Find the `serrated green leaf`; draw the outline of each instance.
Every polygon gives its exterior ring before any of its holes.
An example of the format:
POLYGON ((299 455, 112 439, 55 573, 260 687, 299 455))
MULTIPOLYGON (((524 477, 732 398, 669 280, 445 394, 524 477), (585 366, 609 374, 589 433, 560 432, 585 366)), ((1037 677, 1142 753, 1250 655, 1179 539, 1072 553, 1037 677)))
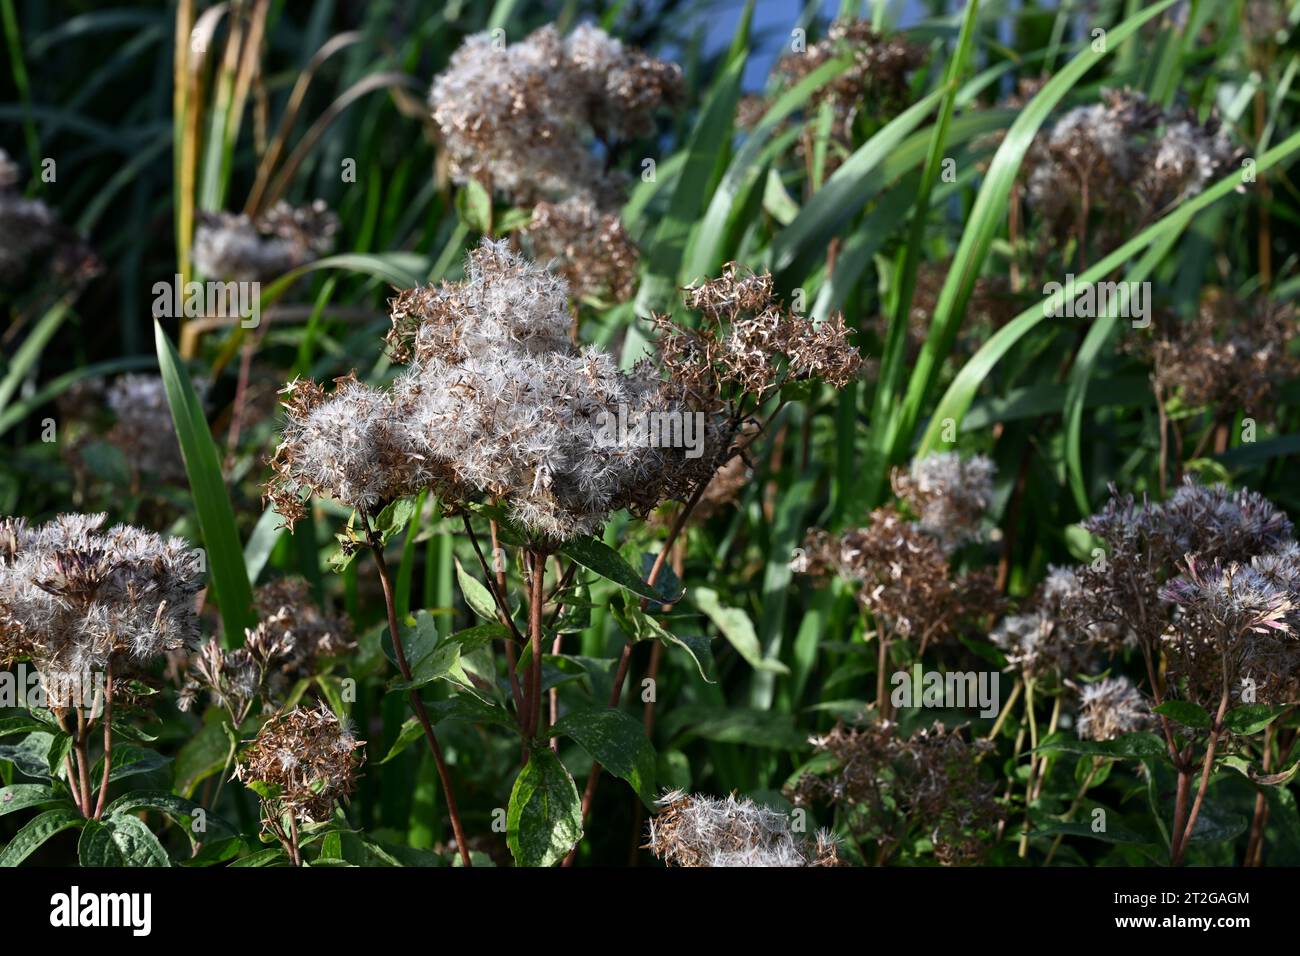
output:
POLYGON ((168 867, 172 864, 158 839, 141 820, 128 814, 106 815, 102 821, 87 820, 78 844, 78 858, 83 867, 168 867))
POLYGON ((16 867, 58 832, 84 825, 86 821, 74 808, 56 808, 42 813, 22 827, 0 854, 0 867, 16 867))
POLYGON ((507 814, 507 841, 517 866, 549 867, 562 860, 583 836, 582 812, 578 793, 572 776, 548 747, 533 747, 528 764, 520 771, 512 789, 507 814))
POLYGON ((652 805, 655 795, 654 785, 656 760, 655 752, 640 722, 619 710, 607 708, 573 711, 561 718, 552 728, 553 732, 570 737, 609 772, 627 781, 648 806, 652 805))

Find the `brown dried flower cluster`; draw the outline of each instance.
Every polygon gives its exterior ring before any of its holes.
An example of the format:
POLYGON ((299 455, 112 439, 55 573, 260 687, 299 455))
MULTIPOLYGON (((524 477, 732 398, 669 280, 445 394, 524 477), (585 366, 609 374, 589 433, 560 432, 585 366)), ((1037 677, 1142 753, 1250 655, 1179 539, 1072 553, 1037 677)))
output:
POLYGON ((810 840, 792 831, 790 816, 733 795, 720 799, 670 790, 657 803, 660 812, 650 820, 647 848, 670 867, 820 867, 840 865, 835 839, 827 831, 820 831, 810 840))
POLYGON ((598 139, 608 152, 618 144, 653 133, 655 112, 678 101, 681 93, 681 69, 626 46, 592 25, 582 24, 565 38, 550 24, 507 46, 486 32, 468 37, 433 84, 428 101, 451 160, 452 177, 460 183, 474 178, 509 197, 517 205, 532 205, 541 200, 583 197, 603 208, 620 205, 625 179, 620 173, 608 170, 591 146, 598 139))
POLYGON ((1252 491, 1200 486, 1189 479, 1166 502, 1137 504, 1131 495, 1113 494, 1102 511, 1085 521, 1083 526, 1105 544, 1105 555, 1074 570, 1080 586, 1063 603, 1062 611, 1074 628, 1108 627, 1115 634, 1131 635, 1149 659, 1163 650, 1168 658, 1173 691, 1213 708, 1225 690, 1234 695, 1251 686, 1261 698, 1292 698, 1295 667, 1289 616, 1297 602, 1296 586, 1300 573, 1292 566, 1295 549, 1290 520, 1266 499, 1252 491))
POLYGON ((1114 653, 1123 643, 1124 631, 1113 624, 1096 624, 1079 630, 1066 610, 1067 605, 1078 600, 1079 578, 1074 569, 1050 566, 1048 575, 1029 602, 1017 614, 1005 616, 990 634, 990 640, 1003 651, 1009 663, 1027 677, 1037 680, 1048 678, 1060 679, 1094 670, 1098 658, 1114 653))
POLYGON ((603 213, 587 199, 572 197, 558 203, 541 202, 534 208, 531 220, 521 233, 524 246, 534 260, 550 268, 566 279, 573 294, 580 299, 623 302, 631 299, 634 293, 639 255, 617 213, 603 213))
POLYGON ((1063 244, 1067 236, 1082 232, 1094 213, 1101 217, 1100 246, 1110 248, 1131 234, 1131 229, 1175 202, 1192 197, 1238 162, 1241 155, 1214 121, 1199 125, 1192 116, 1166 111, 1136 91, 1103 90, 1101 103, 1074 108, 1060 117, 1051 129, 1041 132, 1032 144, 1023 164, 1028 205, 1045 225, 1049 237, 1063 244))
POLYGON ((908 470, 894 469, 890 478, 894 492, 915 516, 918 529, 935 538, 945 549, 950 551, 968 542, 981 540, 982 523, 993 502, 993 481, 996 469, 991 459, 979 454, 963 459, 957 452, 940 452, 914 459, 908 470))
POLYGON ((322 822, 329 819, 335 805, 353 792, 358 769, 364 761, 364 743, 321 701, 315 708, 299 708, 267 721, 240 757, 235 776, 246 784, 261 783, 265 824, 274 830, 284 815, 308 822, 322 822))
POLYGON ((195 267, 205 276, 226 281, 268 281, 326 254, 332 249, 339 226, 339 217, 319 198, 307 206, 295 208, 282 201, 254 220, 247 215, 222 212, 199 212, 192 254, 195 267))
POLYGON ((101 264, 77 233, 62 223, 55 212, 42 200, 25 198, 17 188, 20 178, 19 168, 4 150, 0 148, 0 288, 10 290, 29 285, 40 270, 46 270, 57 284, 80 286, 100 272, 101 264))
POLYGON ((1300 329, 1295 305, 1261 298, 1244 304, 1228 294, 1214 292, 1204 297, 1195 316, 1189 322, 1167 319, 1155 331, 1154 337, 1136 337, 1133 349, 1151 361, 1157 395, 1167 398, 1176 396, 1184 405, 1248 411, 1254 418, 1271 418, 1275 388, 1300 374, 1300 359, 1290 348, 1300 329))
POLYGON ((198 637, 196 597, 204 582, 200 554, 181 538, 166 538, 126 524, 105 528, 106 515, 63 514, 46 524, 30 528, 22 518, 0 518, 0 663, 28 659, 35 665, 51 707, 65 707, 93 673, 102 673, 112 665, 116 676, 171 651, 190 646, 198 637))
POLYGON ((1134 90, 1104 90, 1101 103, 1070 109, 1051 129, 1037 135, 1024 160, 1028 204, 1058 242, 1083 231, 1094 212, 1101 220, 1100 247, 1110 248, 1127 238, 1134 226, 1155 216, 1170 204, 1194 196, 1237 163, 1242 155, 1213 120, 1199 125, 1193 117, 1165 111, 1134 90))
POLYGON ((992 744, 984 740, 967 741, 962 727, 947 729, 938 722, 905 738, 898 735, 898 726, 888 721, 874 721, 856 729, 840 724, 826 735, 812 739, 816 754, 829 756, 831 765, 804 773, 786 793, 798 807, 822 802, 846 810, 848 823, 858 840, 871 839, 879 844, 877 863, 882 863, 915 828, 928 836, 936 858, 942 865, 971 865, 979 862, 991 844, 1001 812, 995 800, 993 786, 979 778, 978 756, 992 749, 992 744))
MULTIPOLYGON (((825 37, 804 50, 788 52, 778 62, 774 70, 779 95, 830 61, 845 58, 851 65, 829 82, 821 85, 811 97, 807 111, 814 116, 824 107, 830 108, 832 117, 831 139, 845 155, 852 148, 854 128, 860 115, 878 121, 890 118, 908 104, 910 75, 927 59, 926 47, 908 41, 901 35, 886 36, 874 30, 868 20, 839 19, 832 23, 825 37)), ((838 165, 840 158, 828 155, 828 172, 838 165)))
POLYGON ((280 700, 295 680, 314 676, 319 659, 343 655, 356 647, 349 618, 325 614, 313 600, 308 583, 300 578, 285 577, 265 584, 255 593, 254 606, 260 620, 256 628, 248 631, 243 646, 226 652, 214 638, 192 658, 189 678, 180 696, 181 710, 189 709, 200 691, 208 690, 214 704, 228 710, 238 726, 259 699, 269 706, 280 700))
POLYGON ((707 322, 699 328, 682 327, 666 316, 655 316, 660 359, 670 378, 690 397, 705 404, 751 397, 760 405, 787 381, 818 379, 836 388, 842 387, 860 375, 862 356, 848 339, 848 330, 840 314, 816 323, 786 308, 774 292, 772 275, 749 271, 729 262, 718 278, 693 284, 682 291, 686 308, 702 313, 707 322))
POLYGON ((858 600, 867 612, 880 619, 886 635, 911 636, 923 646, 953 635, 964 626, 988 621, 1003 604, 991 575, 982 569, 957 574, 951 568, 950 557, 956 545, 978 537, 980 525, 992 497, 993 464, 979 455, 963 460, 954 453, 940 453, 915 461, 909 472, 894 474, 895 489, 919 518, 910 522, 891 505, 874 510, 866 526, 834 536, 818 528, 811 531, 792 567, 797 573, 841 577, 858 584, 858 600))

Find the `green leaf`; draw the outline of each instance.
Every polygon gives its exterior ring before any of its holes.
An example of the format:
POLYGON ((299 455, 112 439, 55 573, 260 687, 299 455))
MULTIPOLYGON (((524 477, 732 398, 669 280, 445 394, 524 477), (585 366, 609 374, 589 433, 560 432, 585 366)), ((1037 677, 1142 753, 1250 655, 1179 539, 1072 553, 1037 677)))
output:
MULTIPOLYGON (((110 775, 110 780, 115 781, 139 774, 150 773, 161 769, 171 762, 171 758, 166 757, 152 750, 131 745, 114 746, 110 775)), ((95 763, 92 773, 92 780, 97 783, 102 777, 102 758, 95 763)))
POLYGON ((1066 753, 1128 758, 1145 758, 1160 757, 1167 754, 1166 742, 1157 735, 1147 732, 1130 733, 1109 741, 1082 740, 1067 732, 1062 731, 1048 736, 1041 741, 1037 749, 1040 753, 1066 753))
MULTIPOLYGON (((445 721, 457 721, 495 725, 511 730, 518 729, 515 721, 506 710, 470 695, 455 694, 447 699, 436 701, 425 701, 425 707, 433 726, 445 721)), ((377 763, 382 764, 389 762, 414 742, 423 737, 423 730, 417 718, 411 717, 404 722, 397 737, 386 756, 377 763)))
POLYGON ((985 175, 935 307, 928 337, 918 356, 904 399, 887 428, 889 457, 894 458, 911 442, 916 423, 937 379, 940 365, 950 350, 967 303, 995 235, 1003 223, 1011 192, 1023 160, 1042 124, 1064 96, 1106 55, 1146 23, 1173 4, 1174 0, 1162 0, 1107 31, 1106 43, 1100 51, 1088 45, 1043 87, 1021 111, 1005 135, 985 175))
POLYGON ((1153 708, 1153 712, 1167 717, 1185 726, 1195 729, 1209 729, 1213 723, 1211 716, 1205 709, 1191 702, 1180 700, 1169 700, 1153 708))
POLYGON ((87 820, 78 844, 78 858, 83 867, 167 867, 171 864, 166 852, 157 838, 141 820, 128 814, 118 814, 99 821, 87 820))
POLYGON ((460 562, 456 560, 455 565, 458 582, 463 596, 470 610, 485 621, 499 622, 499 616, 496 603, 488 587, 464 569, 460 562))
POLYGON ((43 813, 31 820, 17 833, 0 854, 0 867, 16 867, 48 840, 59 832, 84 825, 86 821, 74 808, 57 808, 43 813))
POLYGON ((168 402, 179 442, 205 550, 214 593, 221 612, 224 645, 230 647, 242 645, 245 629, 256 625, 252 609, 252 593, 244 563, 243 552, 218 454, 204 413, 182 362, 159 324, 155 321, 155 344, 168 402))
POLYGON ((765 659, 752 622, 748 614, 742 609, 723 606, 716 591, 708 588, 697 588, 692 593, 693 602, 710 619, 746 662, 756 670, 765 670, 780 674, 789 674, 789 668, 778 660, 765 659))
POLYGON ((1112 824, 1108 821, 1105 830, 1095 832, 1090 824, 1073 822, 1062 822, 1038 829, 1030 834, 1032 838, 1060 835, 1088 838, 1108 843, 1121 844, 1150 844, 1154 842, 1141 834, 1123 827, 1112 824))
POLYGON ((656 757, 654 749, 646 735, 643 724, 622 711, 609 708, 573 711, 561 718, 552 728, 553 732, 570 737, 607 770, 629 783, 647 806, 652 805, 655 795, 654 788, 656 757))
POLYGON ((192 797, 199 784, 225 767, 231 751, 231 741, 226 731, 219 711, 212 709, 206 717, 204 725, 181 748, 177 754, 174 770, 174 785, 177 793, 186 798, 192 797))
POLYGON ((43 806, 65 802, 63 797, 56 796, 49 785, 37 784, 16 784, 0 788, 0 816, 31 807, 43 806))
POLYGON ((511 792, 507 814, 507 841, 517 866, 549 867, 562 860, 583 836, 581 803, 573 778, 548 747, 533 747, 528 764, 520 771, 511 792))
POLYGON ((708 675, 714 666, 710 639, 702 636, 692 636, 680 637, 672 633, 656 620, 645 613, 634 603, 621 610, 613 608, 616 621, 632 641, 659 640, 668 645, 681 647, 690 654, 702 678, 709 683, 717 683, 708 675))
POLYGON ((456 207, 462 221, 474 231, 487 236, 491 233, 492 211, 492 198, 482 184, 471 177, 456 195, 456 207))
POLYGON ((280 846, 257 851, 230 864, 231 867, 247 867, 254 868, 288 864, 288 856, 280 846))
MULTIPOLYGON (((1045 319, 1048 311, 1041 302, 1027 308, 991 336, 961 369, 942 397, 921 440, 918 455, 933 451, 944 444, 945 421, 961 422, 981 385, 1001 359, 1031 330, 1045 319)), ((1234 171, 1193 198, 1180 203, 1174 210, 1102 259, 1075 279, 1076 286, 1104 280, 1127 263, 1131 257, 1170 234, 1180 233, 1202 210, 1237 190, 1241 183, 1241 171, 1234 171)), ((1300 150, 1300 132, 1256 159, 1256 173, 1262 173, 1300 150)), ((1123 277, 1123 281, 1144 281, 1147 274, 1136 268, 1123 277)))
POLYGON ((1225 714, 1224 724, 1233 734, 1245 736, 1259 733, 1269 726, 1276 718, 1286 711, 1287 707, 1273 707, 1262 704, 1249 704, 1232 709, 1225 714))
POLYGON ((54 734, 44 731, 34 731, 22 740, 14 744, 0 745, 0 760, 9 761, 27 776, 48 778, 59 774, 63 766, 62 756, 67 752, 67 744, 70 738, 67 734, 54 734))
MULTIPOLYGON (((708 99, 700 110, 685 150, 686 158, 666 213, 661 220, 645 255, 646 271, 635 302, 636 315, 645 316, 666 307, 682 262, 689 236, 699 220, 714 172, 732 134, 734 116, 746 59, 742 54, 729 61, 718 75, 708 99)), ((629 334, 623 357, 624 363, 639 358, 632 350, 642 341, 639 336, 629 334)))
POLYGON ((109 817, 146 809, 160 812, 187 828, 191 827, 196 815, 201 814, 208 831, 217 831, 219 835, 234 835, 238 832, 231 824, 213 814, 200 804, 164 791, 135 791, 117 798, 106 807, 104 816, 109 817))
POLYGON ((420 610, 413 618, 409 617, 402 627, 401 641, 411 674, 409 682, 398 677, 389 683, 389 689, 395 691, 415 689, 452 674, 459 660, 459 645, 450 641, 440 641, 434 616, 426 610, 420 610))
POLYGON ((558 550, 579 565, 651 602, 660 603, 674 603, 681 595, 667 595, 659 592, 645 581, 616 551, 596 538, 588 536, 568 541, 558 550))
POLYGON ((28 715, 24 715, 0 718, 0 737, 8 736, 35 731, 46 731, 50 728, 45 724, 28 715))

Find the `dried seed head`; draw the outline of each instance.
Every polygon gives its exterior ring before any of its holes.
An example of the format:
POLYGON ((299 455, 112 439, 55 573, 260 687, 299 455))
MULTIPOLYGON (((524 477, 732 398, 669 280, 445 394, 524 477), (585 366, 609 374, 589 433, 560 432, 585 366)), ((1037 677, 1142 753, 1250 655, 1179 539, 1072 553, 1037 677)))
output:
POLYGON ((534 209, 530 223, 522 232, 523 241, 533 259, 548 266, 565 278, 574 296, 584 299, 628 301, 634 293, 639 253, 623 228, 621 219, 616 213, 603 214, 587 199, 572 197, 559 203, 539 203, 534 209))
POLYGON ((1184 564, 1182 574, 1167 583, 1160 594, 1177 608, 1171 626, 1162 638, 1169 662, 1169 671, 1193 701, 1213 712, 1224 693, 1249 703, 1274 705, 1289 704, 1300 700, 1300 643, 1290 621, 1300 604, 1300 596, 1272 575, 1262 575, 1256 567, 1235 562, 1203 561, 1189 554, 1184 564))
MULTIPOLYGON (((927 59, 926 47, 910 42, 901 35, 886 36, 876 32, 868 20, 839 19, 832 23, 825 37, 802 51, 788 53, 779 60, 774 70, 778 96, 833 59, 847 59, 850 66, 813 93, 805 112, 816 117, 823 108, 830 111, 833 149, 827 152, 827 176, 835 170, 854 145, 854 127, 863 116, 876 123, 889 119, 908 104, 910 77, 927 59)), ((802 156, 808 145, 801 139, 796 148, 802 156)))
POLYGON ((1129 348, 1154 364, 1153 380, 1160 398, 1177 397, 1184 405, 1244 409, 1253 417, 1269 419, 1275 406, 1274 391, 1300 373, 1300 360, 1290 347, 1300 330, 1295 305, 1262 298, 1246 304, 1225 293, 1213 292, 1202 299, 1197 314, 1188 322, 1166 315, 1151 335, 1137 337, 1129 348))
POLYGON ((786 793, 799 806, 825 802, 840 809, 857 839, 872 839, 891 850, 911 827, 929 837, 936 857, 942 865, 967 865, 979 862, 990 845, 1001 813, 994 798, 993 786, 979 777, 977 757, 993 748, 988 741, 968 742, 961 727, 948 730, 939 722, 906 738, 898 736, 897 725, 887 721, 874 721, 854 729, 839 723, 829 734, 811 739, 815 752, 830 759, 818 770, 805 772, 786 793))
POLYGON ((823 830, 809 840, 791 831, 790 816, 762 806, 747 798, 739 799, 734 795, 721 799, 669 790, 657 802, 659 813, 650 820, 647 848, 669 866, 692 867, 795 867, 840 865, 834 838, 823 830))
POLYGON ((1154 724, 1154 716, 1146 699, 1126 676, 1104 678, 1094 683, 1086 684, 1081 688, 1077 728, 1078 737, 1085 740, 1100 741, 1112 740, 1122 735, 1147 729, 1154 724))
POLYGON ((322 822, 328 819, 337 803, 353 792, 358 769, 364 761, 364 746, 322 701, 314 708, 299 708, 269 720, 241 755, 235 774, 244 783, 260 782, 272 788, 274 796, 262 798, 264 819, 269 825, 286 813, 306 822, 322 822))
POLYGON ((95 672, 103 672, 112 661, 117 671, 149 661, 169 651, 191 646, 199 634, 195 599, 204 582, 200 554, 180 538, 166 539, 130 525, 117 525, 104 530, 106 515, 65 514, 40 527, 30 528, 20 519, 6 520, 0 529, 0 662, 29 658, 37 668, 52 706, 63 706, 66 687, 95 672))
POLYGON ((913 460, 909 471, 893 470, 892 481, 894 492, 916 516, 919 529, 933 536, 948 550, 981 538, 981 525, 993 500, 993 480, 997 469, 990 458, 978 454, 965 459, 955 452, 940 452, 913 460))
POLYGON ((0 288, 13 289, 22 287, 39 278, 38 273, 47 270, 54 283, 79 287, 99 273, 103 266, 76 232, 63 224, 53 210, 41 200, 24 198, 17 189, 20 178, 19 168, 4 150, 0 149, 0 288))
POLYGON ((988 573, 979 570, 956 576, 950 568, 948 553, 937 540, 903 518, 890 506, 873 511, 868 526, 833 537, 816 528, 808 534, 796 571, 822 576, 834 574, 858 584, 858 602, 893 632, 933 643, 960 632, 964 627, 984 622, 999 609, 1001 601, 988 573))
POLYGON ((312 261, 331 250, 339 225, 338 217, 319 199, 307 206, 295 209, 282 201, 255 220, 246 215, 221 212, 201 212, 198 219, 192 255, 196 270, 209 277, 229 281, 267 281, 312 261))
POLYGON ((508 196, 518 205, 531 205, 541 200, 583 197, 602 207, 621 204, 622 178, 606 171, 590 145, 597 139, 608 145, 652 133, 656 110, 677 101, 681 87, 680 69, 623 45, 597 28, 583 24, 563 39, 553 25, 543 27, 519 42, 501 48, 487 32, 468 37, 433 84, 428 101, 451 159, 452 174, 458 183, 477 178, 508 196))

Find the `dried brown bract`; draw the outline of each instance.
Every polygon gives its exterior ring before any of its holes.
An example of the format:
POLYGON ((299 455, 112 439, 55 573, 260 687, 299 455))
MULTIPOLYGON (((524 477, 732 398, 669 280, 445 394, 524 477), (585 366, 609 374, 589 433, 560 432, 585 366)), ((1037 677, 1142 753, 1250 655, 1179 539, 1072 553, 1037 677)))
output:
POLYGON ((733 795, 720 799, 670 790, 658 800, 659 813, 650 820, 647 848, 669 866, 690 867, 819 867, 840 865, 835 839, 825 831, 819 832, 810 840, 792 831, 790 816, 733 795))
POLYGON ((602 208, 620 205, 624 182, 620 173, 608 171, 591 146, 597 139, 607 147, 653 133, 655 112, 678 101, 681 91, 681 69, 623 45, 594 26, 583 24, 563 38, 553 25, 543 27, 516 44, 503 45, 486 32, 469 37, 451 58, 450 67, 435 79, 428 100, 451 159, 452 175, 459 183, 476 178, 522 206, 542 201, 582 196, 602 208))
POLYGON ((831 757, 828 769, 804 773, 787 793, 798 806, 823 802, 843 809, 856 838, 876 840, 880 848, 876 862, 884 862, 914 827, 929 837, 936 859, 943 865, 971 865, 979 862, 993 841, 995 829, 1002 815, 994 797, 994 787, 980 778, 977 757, 993 748, 987 741, 968 742, 962 728, 947 729, 939 722, 906 738, 898 736, 896 724, 878 720, 856 729, 839 724, 829 734, 811 739, 816 753, 831 757))
POLYGON ((566 279, 573 294, 578 298, 621 302, 631 299, 635 291, 638 251, 626 233, 620 217, 614 213, 601 213, 589 200, 573 197, 558 203, 540 203, 534 208, 531 221, 522 232, 523 241, 533 260, 548 266, 566 279))
POLYGON ((245 784, 261 784, 264 822, 274 832, 286 814, 299 821, 320 822, 328 820, 335 805, 353 792, 358 769, 364 761, 363 744, 322 701, 314 708, 299 708, 268 720, 240 756, 235 775, 245 784))
POLYGON ((307 206, 295 208, 282 201, 255 220, 244 214, 220 212, 199 212, 192 254, 195 267, 205 276, 226 281, 267 281, 314 260, 331 251, 339 226, 338 217, 319 199, 307 206))
POLYGON ((1274 393, 1279 386, 1300 374, 1300 360, 1290 348, 1300 329, 1295 305, 1261 298, 1245 304, 1229 295, 1215 292, 1204 297, 1195 316, 1188 322, 1168 316, 1151 337, 1138 337, 1132 349, 1151 361, 1157 394, 1165 398, 1175 397, 1186 406, 1209 406, 1213 411, 1245 409, 1252 417, 1269 419, 1275 406, 1274 393))
POLYGON ((105 528, 106 515, 65 514, 39 527, 30 527, 21 519, 3 519, 0 531, 0 661, 30 660, 36 667, 51 708, 69 705, 68 692, 84 687, 89 676, 113 666, 118 673, 194 643, 199 635, 195 599, 204 582, 200 554, 181 538, 166 538, 126 524, 105 528))

